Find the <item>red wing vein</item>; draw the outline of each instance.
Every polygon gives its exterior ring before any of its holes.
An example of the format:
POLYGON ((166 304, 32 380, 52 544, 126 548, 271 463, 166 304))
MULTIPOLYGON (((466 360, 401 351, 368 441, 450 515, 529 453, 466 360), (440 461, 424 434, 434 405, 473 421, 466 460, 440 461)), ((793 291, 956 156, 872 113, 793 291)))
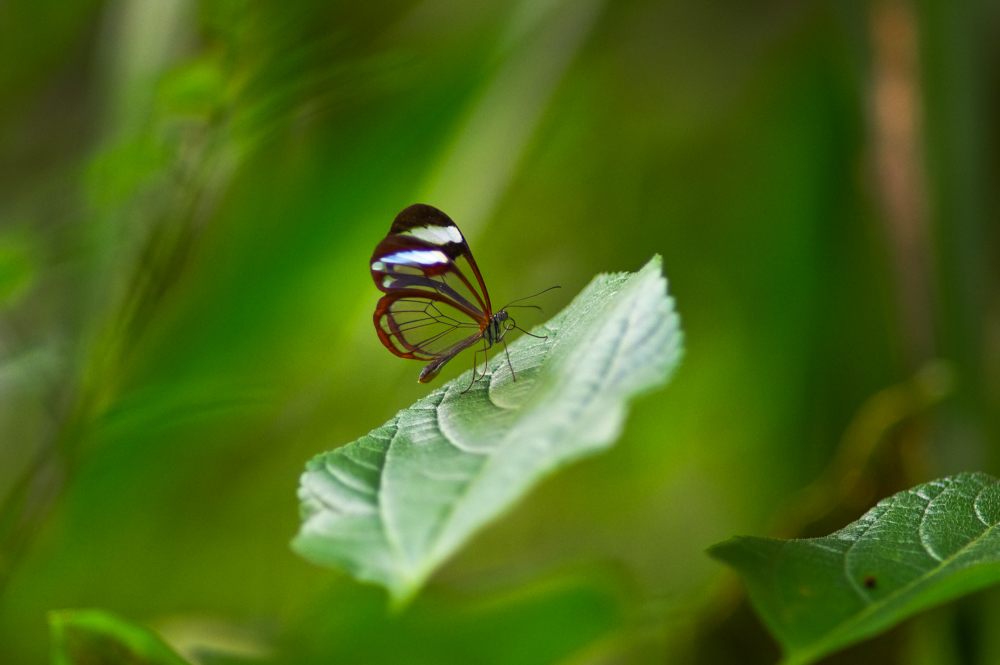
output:
POLYGON ((436 301, 410 297, 394 300, 384 313, 379 326, 386 340, 392 339, 394 347, 398 350, 432 358, 439 358, 469 337, 460 337, 462 330, 467 336, 479 331, 481 325, 468 321, 464 321, 443 311, 436 301), (454 340, 449 341, 449 336, 456 336, 454 340), (397 308, 401 304, 406 308, 397 308))
POLYGON ((412 319, 405 322, 408 323, 431 320, 437 322, 458 327, 471 327, 478 328, 478 325, 459 321, 450 316, 442 315, 436 316, 428 312, 423 311, 405 310, 392 310, 392 314, 406 313, 425 314, 429 316, 418 319, 412 319))
POLYGON ((457 327, 479 327, 475 324, 462 322, 455 318, 441 312, 436 303, 432 302, 422 303, 417 300, 402 298, 395 302, 407 302, 425 305, 421 310, 404 310, 396 309, 390 310, 394 313, 423 313, 443 323, 446 321, 457 327))
MULTIPOLYGON (((424 347, 429 344, 436 341, 448 333, 452 332, 452 329, 449 329, 437 334, 422 341, 415 345, 415 349, 420 351, 425 352, 424 347)), ((428 353, 432 353, 434 352, 426 351, 428 353)))
POLYGON ((401 324, 397 324, 398 329, 403 332, 407 332, 433 325, 449 325, 453 329, 457 328, 476 327, 469 324, 454 325, 434 320, 429 323, 419 323, 419 325, 409 325, 425 319, 415 321, 408 321, 401 324))

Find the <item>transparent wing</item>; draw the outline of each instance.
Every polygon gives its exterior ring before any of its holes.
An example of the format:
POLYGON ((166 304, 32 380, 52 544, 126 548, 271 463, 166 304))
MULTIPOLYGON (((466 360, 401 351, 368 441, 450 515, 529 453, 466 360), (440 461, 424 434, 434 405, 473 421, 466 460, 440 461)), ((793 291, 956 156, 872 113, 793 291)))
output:
POLYGON ((374 314, 375 327, 383 344, 399 357, 430 361, 420 375, 419 382, 429 382, 451 358, 483 339, 483 332, 490 323, 491 309, 488 293, 465 239, 453 221, 442 212, 430 206, 417 204, 405 209, 396 217, 388 234, 376 247, 370 263, 372 277, 377 287, 386 294, 380 299, 374 314))
POLYGON ((374 322, 381 341, 391 351, 401 357, 428 361, 451 355, 472 345, 483 337, 478 322, 470 318, 463 308, 457 307, 445 297, 435 293, 429 297, 418 289, 402 289, 384 296, 379 302, 374 313, 374 322))

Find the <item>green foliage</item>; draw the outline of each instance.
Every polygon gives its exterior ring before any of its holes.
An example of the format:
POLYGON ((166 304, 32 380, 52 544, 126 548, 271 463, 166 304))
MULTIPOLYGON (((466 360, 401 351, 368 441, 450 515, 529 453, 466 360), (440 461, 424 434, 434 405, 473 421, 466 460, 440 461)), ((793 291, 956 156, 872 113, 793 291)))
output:
POLYGON ((435 665, 543 665, 547 663, 574 662, 574 658, 615 637, 626 625, 623 600, 609 577, 589 571, 586 575, 577 573, 517 585, 510 589, 470 595, 438 592, 422 594, 403 610, 386 613, 385 594, 372 586, 352 584, 346 580, 328 590, 328 599, 288 636, 274 658, 267 661, 276 665, 363 665, 369 663, 405 663, 435 665))
MULTIPOLYGON (((364 3, 321 0, 8 0, 0 3, 0 663, 39 665, 49 657, 45 615, 57 607, 104 607, 163 626, 223 625, 222 633, 160 633, 187 659, 231 628, 281 663, 397 663, 413 652, 428 662, 583 661, 764 665, 769 638, 748 607, 720 618, 733 601, 705 547, 738 533, 765 533, 772 522, 802 524, 783 509, 803 486, 818 487, 796 516, 824 516, 808 532, 831 533, 895 490, 971 468, 998 473, 1000 382, 996 226, 997 51, 991 3, 753 3, 640 0, 390 0, 364 3), (406 610, 387 615, 383 590, 306 561, 287 545, 300 525, 296 487, 304 461, 367 432, 433 390, 413 380, 420 367, 387 353, 371 330, 375 290, 365 262, 398 211, 416 201, 440 206, 462 226, 496 303, 562 284, 540 303, 557 312, 599 272, 636 269, 658 253, 685 322, 684 368, 665 389, 633 402, 618 443, 571 465, 532 466, 510 488, 513 504, 478 502, 473 520, 439 551, 417 547, 407 574, 433 574, 406 610), (926 166, 908 198, 872 176, 885 147, 926 166), (610 568, 619 613, 591 592, 529 596, 569 570, 580 571, 584 590, 610 568), (899 78, 876 90, 880 63, 909 67, 921 101, 907 111, 899 78), (913 393, 923 368, 948 367, 955 389, 926 400, 913 393), (909 147, 875 131, 895 114, 922 139, 909 147), (915 34, 877 22, 884 10, 914 17, 915 34), (489 623, 525 638, 507 658, 489 623), (910 224, 886 217, 883 201, 914 214, 910 224), (881 60, 874 39, 912 51, 881 60), (920 274, 905 262, 922 257, 935 269, 920 274), (904 314, 923 300, 922 317, 904 314)), ((918 649, 929 663, 951 643, 987 662, 1000 662, 1000 594, 991 591, 916 618, 941 620, 934 631, 905 624, 846 653, 853 664, 880 665, 918 649)), ((466 395, 506 394, 503 357, 490 356, 495 378, 466 395)), ((446 367, 441 383, 468 369, 460 358, 446 367)), ((522 328, 545 319, 525 312, 522 328)))
POLYGON ((410 598, 443 561, 453 554, 477 529, 509 508, 541 478, 572 461, 610 446, 620 433, 630 399, 666 382, 681 357, 681 331, 661 273, 661 259, 655 256, 640 272, 598 276, 565 310, 532 333, 545 339, 526 336, 510 345, 510 361, 518 379, 514 381, 503 357, 495 354, 491 370, 470 388, 473 369, 443 386, 365 437, 311 461, 300 483, 304 522, 293 546, 311 561, 344 568, 361 580, 377 582, 388 588, 396 602, 410 598))
POLYGON ((834 651, 887 630, 912 614, 1000 581, 1000 481, 986 474, 968 473, 929 482, 883 500, 859 520, 827 537, 786 541, 742 536, 712 547, 708 553, 735 568, 746 582, 753 604, 784 649, 787 665, 810 663, 834 651))
POLYGON ((110 613, 99 610, 63 610, 49 613, 49 620, 52 644, 52 665, 189 665, 179 656, 155 633, 147 628, 130 623, 110 613))
POLYGON ((35 276, 36 262, 25 240, 16 236, 14 237, 0 237, 0 310, 15 303, 28 287, 35 276))

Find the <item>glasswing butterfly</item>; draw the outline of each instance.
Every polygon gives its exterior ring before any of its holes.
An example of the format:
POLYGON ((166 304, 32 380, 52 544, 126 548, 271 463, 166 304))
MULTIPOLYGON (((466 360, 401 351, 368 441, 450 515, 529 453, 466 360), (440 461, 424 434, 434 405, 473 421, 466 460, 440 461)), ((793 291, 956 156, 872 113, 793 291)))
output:
POLYGON ((498 342, 503 342, 512 376, 516 381, 504 338, 508 331, 518 328, 506 307, 536 307, 531 305, 507 305, 493 313, 486 286, 466 241, 455 223, 443 212, 429 205, 413 204, 397 215, 388 234, 376 247, 370 262, 371 273, 377 288, 386 294, 378 301, 373 319, 380 340, 390 351, 400 357, 428 361, 417 381, 425 384, 434 379, 445 364, 461 352, 482 343, 473 359, 473 380, 468 389, 476 382, 476 358, 498 342), (475 279, 474 285, 467 275, 471 272, 475 279))

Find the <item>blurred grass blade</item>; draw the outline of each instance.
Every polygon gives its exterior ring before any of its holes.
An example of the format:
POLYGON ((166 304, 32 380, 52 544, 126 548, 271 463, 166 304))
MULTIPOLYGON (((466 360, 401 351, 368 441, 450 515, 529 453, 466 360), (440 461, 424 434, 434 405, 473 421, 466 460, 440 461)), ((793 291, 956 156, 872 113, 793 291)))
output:
POLYGON ((514 383, 502 354, 494 356, 487 378, 462 395, 471 380, 471 370, 434 392, 365 437, 310 461, 301 482, 303 525, 292 545, 299 554, 316 563, 345 569, 359 579, 379 583, 400 603, 414 594, 437 566, 456 551, 475 531, 521 498, 540 478, 575 459, 608 447, 619 436, 629 399, 666 382, 681 356, 681 333, 657 255, 639 272, 598 276, 565 310, 534 332, 548 339, 523 337, 510 346, 510 357, 518 379, 514 383))
POLYGON ((883 632, 913 614, 1000 581, 1000 481, 984 473, 967 473, 927 483, 887 498, 854 523, 826 537, 785 541, 754 537, 738 537, 712 547, 708 553, 736 569, 745 581, 754 606, 785 651, 785 665, 810 663, 837 650, 883 632))
POLYGON ((509 28, 506 49, 501 65, 481 95, 434 175, 427 192, 419 198, 447 210, 454 219, 461 219, 465 236, 473 238, 485 221, 489 219, 514 176, 546 107, 601 11, 604 0, 563 0, 553 3, 539 3, 533 0, 519 2, 516 19, 509 28))
POLYGON ((49 621, 51 632, 53 665, 87 665, 99 663, 103 665, 189 665, 179 656, 152 630, 133 624, 102 610, 64 610, 49 613, 49 621))

